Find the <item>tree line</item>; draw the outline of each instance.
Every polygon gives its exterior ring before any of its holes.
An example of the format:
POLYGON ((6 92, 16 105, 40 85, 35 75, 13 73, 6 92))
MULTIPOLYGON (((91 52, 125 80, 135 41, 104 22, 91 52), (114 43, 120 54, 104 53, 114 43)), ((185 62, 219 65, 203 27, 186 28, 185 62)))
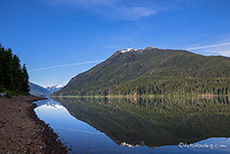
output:
POLYGON ((94 95, 99 95, 103 96, 110 95, 135 95, 133 94, 142 95, 185 95, 183 94, 190 95, 210 94, 217 95, 230 95, 230 89, 229 84, 230 78, 219 77, 219 78, 192 78, 193 77, 185 78, 187 77, 181 78, 177 77, 157 76, 153 76, 149 77, 141 77, 135 80, 127 82, 123 84, 117 85, 116 87, 104 85, 106 86, 100 86, 96 89, 93 85, 91 89, 84 88, 86 89, 80 90, 76 89, 72 89, 66 93, 61 93, 61 95, 70 95, 72 96, 77 95, 81 96, 94 95))
POLYGON ((29 88, 28 81, 29 83, 29 78, 25 64, 21 67, 20 60, 18 56, 13 54, 11 49, 5 49, 0 42, 0 92, 7 92, 15 95, 24 94, 29 94, 29 88))
POLYGON ((229 83, 230 79, 228 78, 187 78, 167 77, 163 77, 153 78, 155 77, 150 78, 146 77, 138 80, 127 83, 125 85, 119 86, 109 92, 113 95, 132 95, 135 93, 139 95, 145 95, 170 94, 174 95, 183 94, 189 94, 196 95, 203 94, 224 95, 228 95, 230 94, 230 90, 229 83))

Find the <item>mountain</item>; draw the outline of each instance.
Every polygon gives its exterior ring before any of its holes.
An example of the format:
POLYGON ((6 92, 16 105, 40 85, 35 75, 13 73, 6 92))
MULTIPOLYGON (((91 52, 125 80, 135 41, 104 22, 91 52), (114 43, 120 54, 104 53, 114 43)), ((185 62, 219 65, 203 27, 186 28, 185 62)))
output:
POLYGON ((49 86, 45 86, 44 88, 51 92, 52 93, 60 90, 63 86, 61 85, 53 85, 49 86))
POLYGON ((41 97, 48 98, 51 96, 51 92, 50 92, 46 89, 41 86, 38 85, 33 83, 29 82, 30 90, 30 94, 41 97))
POLYGON ((63 96, 74 95, 144 95, 169 94, 230 94, 230 58, 219 56, 205 56, 197 54, 184 50, 159 49, 152 47, 148 47, 144 49, 127 49, 119 50, 106 60, 87 71, 79 74, 70 80, 68 84, 59 91, 54 93, 53 95, 59 95, 63 96))

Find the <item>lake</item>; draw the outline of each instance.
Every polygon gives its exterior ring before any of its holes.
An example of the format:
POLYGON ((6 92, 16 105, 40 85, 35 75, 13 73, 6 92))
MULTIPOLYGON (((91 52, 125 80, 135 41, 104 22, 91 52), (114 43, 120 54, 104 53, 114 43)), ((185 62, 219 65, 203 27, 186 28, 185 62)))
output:
POLYGON ((35 102, 38 106, 35 111, 39 118, 49 124, 60 137, 61 140, 71 149, 70 153, 93 153, 97 154, 110 153, 138 154, 149 153, 206 153, 230 153, 230 98, 226 97, 210 98, 160 98, 156 99, 150 98, 146 99, 108 98, 67 98, 59 97, 51 99, 35 102))

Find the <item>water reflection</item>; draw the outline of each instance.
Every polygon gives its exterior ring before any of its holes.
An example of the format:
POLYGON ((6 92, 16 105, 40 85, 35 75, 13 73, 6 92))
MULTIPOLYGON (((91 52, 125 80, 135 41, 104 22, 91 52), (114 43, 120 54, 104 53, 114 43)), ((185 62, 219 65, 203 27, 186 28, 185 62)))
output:
POLYGON ((78 119, 85 122, 109 136, 113 141, 119 145, 132 147, 139 146, 146 146, 152 148, 165 145, 177 145, 181 142, 186 143, 192 143, 213 137, 230 137, 230 132, 229 128, 230 124, 230 109, 229 98, 223 97, 222 98, 194 99, 177 99, 173 98, 161 99, 140 99, 136 100, 123 98, 112 99, 104 98, 55 98, 53 99, 65 106, 69 113, 78 119))

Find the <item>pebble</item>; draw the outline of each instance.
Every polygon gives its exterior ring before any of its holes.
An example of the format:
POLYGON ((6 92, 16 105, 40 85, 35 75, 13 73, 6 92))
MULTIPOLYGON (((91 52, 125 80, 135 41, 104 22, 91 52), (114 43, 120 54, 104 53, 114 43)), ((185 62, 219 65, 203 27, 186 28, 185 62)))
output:
POLYGON ((0 100, 0 104, 1 108, 0 115, 0 152, 5 154, 10 153, 10 154, 19 153, 36 153, 40 154, 47 153, 51 153, 53 150, 55 154, 56 153, 67 153, 66 149, 62 150, 61 144, 56 141, 56 134, 50 130, 48 126, 42 121, 38 119, 33 109, 37 106, 35 105, 31 105, 30 101, 36 99, 32 97, 21 96, 21 98, 13 96, 15 97, 8 99, 1 97, 0 100), (19 109, 22 112, 18 112, 19 109), (46 144, 49 143, 49 145, 46 144), (20 108, 19 106, 20 103, 20 108))

